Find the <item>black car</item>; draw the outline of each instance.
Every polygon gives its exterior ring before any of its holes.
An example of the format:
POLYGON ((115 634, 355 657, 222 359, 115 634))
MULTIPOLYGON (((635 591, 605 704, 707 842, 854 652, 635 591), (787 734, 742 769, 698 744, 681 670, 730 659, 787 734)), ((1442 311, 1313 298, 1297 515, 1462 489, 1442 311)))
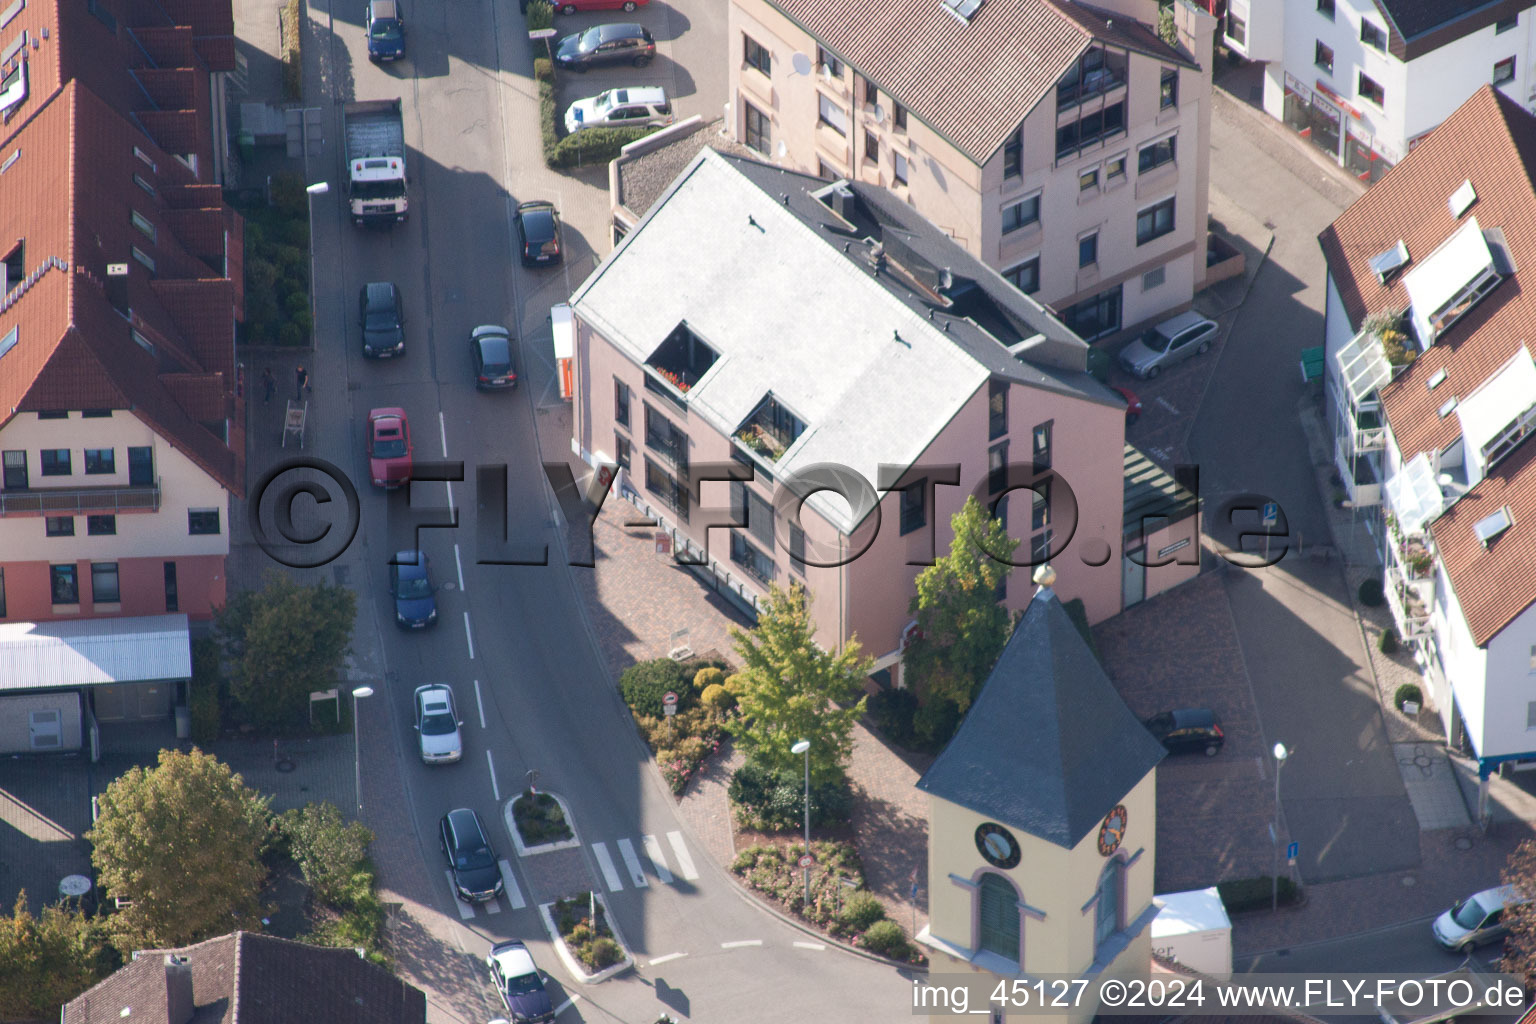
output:
POLYGON ((376 62, 401 59, 405 52, 404 17, 398 0, 370 0, 365 13, 365 20, 369 60, 376 62))
POLYGON ((648 65, 654 58, 656 48, 654 38, 648 30, 637 24, 611 24, 594 26, 584 31, 566 36, 556 45, 554 60, 559 67, 583 73, 592 67, 622 63, 640 67, 648 65))
POLYGON ((359 299, 359 323, 362 329, 364 356, 378 358, 387 358, 403 354, 405 347, 403 327, 404 322, 400 291, 393 282, 375 282, 363 285, 359 299))
POLYGON ((435 599, 435 589, 431 583, 428 558, 420 550, 407 550, 396 553, 388 568, 388 576, 390 591, 395 603, 398 627, 406 629, 424 628, 436 622, 438 615, 435 599))
POLYGON ((521 261, 526 266, 554 265, 560 263, 563 258, 560 240, 560 229, 559 216, 554 204, 546 201, 530 201, 518 204, 514 217, 521 246, 521 261))
POLYGON ((1224 745, 1224 735, 1218 718, 1212 710, 1203 709, 1182 709, 1162 713, 1149 719, 1144 723, 1149 732, 1172 753, 1202 751, 1208 756, 1214 756, 1224 745))
POLYGON ((515 387, 517 380, 510 333, 507 329, 496 325, 483 325, 473 329, 470 336, 472 361, 474 367, 476 387, 485 390, 509 389, 515 387))
POLYGON ((473 809, 461 808, 449 812, 440 820, 440 844, 447 858, 458 898, 467 902, 488 902, 502 893, 504 886, 495 852, 488 839, 482 821, 473 809))

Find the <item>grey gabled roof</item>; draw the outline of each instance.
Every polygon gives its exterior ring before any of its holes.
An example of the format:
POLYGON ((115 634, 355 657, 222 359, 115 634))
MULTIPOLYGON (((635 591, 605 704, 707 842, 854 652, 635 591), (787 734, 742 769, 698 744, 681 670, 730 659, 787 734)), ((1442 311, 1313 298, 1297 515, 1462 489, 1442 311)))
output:
POLYGON ((953 739, 917 785, 923 791, 1071 850, 1161 761, 1165 752, 1129 710, 1051 589, 1043 587, 1031 602, 953 739))

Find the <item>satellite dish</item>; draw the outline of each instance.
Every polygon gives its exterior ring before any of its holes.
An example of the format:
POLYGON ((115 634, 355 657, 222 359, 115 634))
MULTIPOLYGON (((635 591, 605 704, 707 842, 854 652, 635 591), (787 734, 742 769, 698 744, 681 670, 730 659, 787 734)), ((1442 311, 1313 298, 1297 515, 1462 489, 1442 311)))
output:
POLYGON ((886 112, 883 105, 877 103, 874 107, 873 112, 876 122, 881 124, 885 123, 886 117, 886 112))
POLYGON ((777 143, 775 149, 776 156, 781 159, 784 158, 787 152, 787 146, 784 140, 780 139, 777 143))
POLYGON ((812 70, 812 64, 810 58, 805 54, 798 52, 794 52, 791 57, 791 63, 794 74, 799 75, 809 75, 812 70))

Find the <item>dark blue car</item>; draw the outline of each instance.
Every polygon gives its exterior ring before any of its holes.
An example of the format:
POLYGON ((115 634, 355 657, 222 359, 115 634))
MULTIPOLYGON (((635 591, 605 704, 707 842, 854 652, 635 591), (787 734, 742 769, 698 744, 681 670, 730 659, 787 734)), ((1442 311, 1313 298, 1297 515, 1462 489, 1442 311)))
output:
POLYGON ((430 581, 428 560, 424 553, 414 550, 397 552, 389 568, 389 581, 391 594, 395 601, 397 625, 403 628, 422 628, 434 623, 438 616, 435 599, 435 590, 430 581))
POLYGON ((400 7, 399 0, 370 0, 365 16, 369 60, 376 62, 401 59, 405 52, 405 41, 403 12, 400 7))
POLYGON ((492 980, 514 1022, 549 1022, 555 1019, 552 1003, 540 973, 524 943, 520 941, 511 941, 493 945, 487 960, 492 980))

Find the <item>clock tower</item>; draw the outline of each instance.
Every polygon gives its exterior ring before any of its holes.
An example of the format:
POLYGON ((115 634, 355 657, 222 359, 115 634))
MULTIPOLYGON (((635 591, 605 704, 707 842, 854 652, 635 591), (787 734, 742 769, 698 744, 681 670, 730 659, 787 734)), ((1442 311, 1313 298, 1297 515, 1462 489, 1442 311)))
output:
MULTIPOLYGON (((1155 769, 1165 752, 1129 710, 1051 589, 1054 571, 1044 565, 1034 573, 1039 588, 952 741, 917 785, 929 794, 929 925, 917 937, 930 947, 934 972, 969 970, 983 974, 981 989, 991 992, 999 981, 1021 981, 1033 992, 1035 979, 1065 977, 1090 982, 1146 975, 1149 968, 1156 816, 1155 769)), ((1091 1020, 1098 1008, 1090 1002, 1064 1011, 1053 1019, 1078 1024, 1091 1020)), ((1007 1018, 1010 1009, 994 1003, 993 1021, 1007 1018)))

